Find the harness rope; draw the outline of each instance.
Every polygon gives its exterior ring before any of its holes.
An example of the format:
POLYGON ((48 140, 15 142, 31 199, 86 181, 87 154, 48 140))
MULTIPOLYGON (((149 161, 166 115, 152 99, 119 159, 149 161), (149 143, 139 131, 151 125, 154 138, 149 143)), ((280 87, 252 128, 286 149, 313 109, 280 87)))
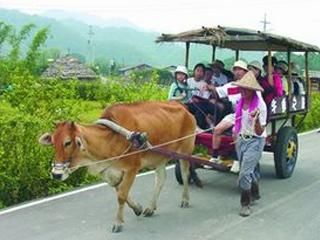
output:
MULTIPOLYGON (((151 145, 148 141, 147 148, 142 149, 125 154, 120 155, 116 156, 101 160, 98 161, 100 162, 95 162, 82 165, 80 166, 83 167, 87 167, 93 165, 99 164, 105 162, 114 161, 119 159, 148 151, 155 148, 159 148, 165 146, 181 141, 194 136, 198 134, 206 132, 214 129, 214 127, 210 127, 210 128, 191 134, 187 135, 177 139, 167 142, 156 145, 151 145)), ((130 148, 127 148, 123 153, 128 152, 131 147, 132 145, 130 144, 129 146, 130 148)), ((69 169, 72 170, 77 168, 79 167, 74 167, 72 168, 69 169)))

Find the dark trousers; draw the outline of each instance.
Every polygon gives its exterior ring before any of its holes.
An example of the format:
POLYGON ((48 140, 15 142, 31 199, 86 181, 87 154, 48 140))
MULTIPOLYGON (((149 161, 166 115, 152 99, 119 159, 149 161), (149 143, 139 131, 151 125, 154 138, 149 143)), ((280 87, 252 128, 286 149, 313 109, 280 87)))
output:
POLYGON ((211 116, 213 118, 211 119, 210 119, 214 125, 220 121, 222 117, 221 110, 214 104, 208 101, 204 100, 196 102, 191 102, 184 104, 188 107, 189 112, 193 114, 197 122, 197 125, 202 129, 207 129, 211 127, 209 121, 208 123, 207 118, 211 116))

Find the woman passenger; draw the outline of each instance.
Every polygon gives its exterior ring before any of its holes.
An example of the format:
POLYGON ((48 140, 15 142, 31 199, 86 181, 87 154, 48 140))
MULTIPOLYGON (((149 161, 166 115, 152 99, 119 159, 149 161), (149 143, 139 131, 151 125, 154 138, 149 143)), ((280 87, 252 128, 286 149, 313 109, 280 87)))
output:
POLYGON ((283 96, 283 91, 282 80, 280 76, 274 69, 275 65, 277 64, 277 60, 276 58, 272 56, 271 61, 271 70, 272 76, 270 79, 268 76, 268 56, 263 57, 263 67, 266 74, 264 77, 263 76, 260 82, 259 82, 262 87, 265 90, 262 94, 264 100, 267 106, 270 106, 271 103, 274 98, 283 96))
POLYGON ((288 87, 288 80, 286 76, 287 76, 288 68, 288 64, 284 61, 280 61, 276 64, 275 68, 275 71, 279 74, 282 80, 283 90, 285 95, 288 95, 289 90, 288 87))

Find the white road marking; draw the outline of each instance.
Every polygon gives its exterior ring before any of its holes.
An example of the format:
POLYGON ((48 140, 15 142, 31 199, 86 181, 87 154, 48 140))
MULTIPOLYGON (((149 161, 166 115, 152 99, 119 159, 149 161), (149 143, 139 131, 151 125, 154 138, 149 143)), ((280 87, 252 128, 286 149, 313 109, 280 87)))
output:
MULTIPOLYGON (((45 198, 20 205, 14 207, 10 207, 2 211, 0 211, 0 216, 6 214, 23 209, 31 207, 37 205, 52 201, 58 199, 77 194, 83 192, 93 190, 98 188, 107 186, 109 184, 105 183, 100 183, 88 187, 84 187, 80 189, 60 194, 50 197, 45 198)), ((137 177, 139 177, 152 174, 154 173, 154 169, 153 171, 149 171, 144 173, 138 174, 137 177)), ((167 170, 174 168, 174 165, 169 165, 171 166, 166 167, 167 170)))
POLYGON ((297 135, 302 136, 310 134, 315 133, 320 131, 320 128, 312 130, 306 132, 300 133, 297 135))

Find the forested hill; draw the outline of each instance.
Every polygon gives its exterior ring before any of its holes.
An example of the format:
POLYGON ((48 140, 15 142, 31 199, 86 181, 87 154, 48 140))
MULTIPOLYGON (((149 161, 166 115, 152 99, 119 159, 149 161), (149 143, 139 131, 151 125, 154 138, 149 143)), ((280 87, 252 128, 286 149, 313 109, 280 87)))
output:
MULTIPOLYGON (((156 67, 163 67, 171 65, 184 64, 184 44, 156 44, 154 39, 161 34, 156 32, 145 31, 132 24, 114 21, 112 23, 102 24, 97 21, 93 21, 84 15, 82 20, 80 15, 68 17, 70 13, 64 13, 63 16, 56 17, 58 13, 48 12, 45 16, 35 15, 30 15, 14 10, 0 9, 0 21, 13 25, 18 30, 22 26, 33 22, 38 28, 43 27, 50 27, 50 36, 46 43, 46 49, 56 49, 62 54, 71 53, 80 55, 89 60, 88 42, 89 34, 89 23, 91 24, 94 35, 92 35, 93 58, 105 62, 112 59, 123 65, 132 65, 146 63, 156 67)), ((190 67, 200 61, 210 61, 212 52, 211 47, 196 45, 191 45, 190 63, 190 67)), ((225 60, 229 68, 234 60, 234 53, 231 51, 218 49, 216 55, 220 59, 225 60)), ((320 58, 318 54, 310 54, 310 69, 320 70, 320 58)), ((255 60, 259 60, 263 57, 264 53, 251 52, 239 57, 244 58, 248 61, 255 60)), ((302 55, 293 55, 292 60, 298 64, 300 68, 304 68, 304 59, 302 55)), ((286 59, 286 56, 277 54, 279 58, 286 59)))
MULTIPOLYGON (((93 26, 92 29, 94 33, 92 40, 95 58, 114 59, 118 62, 125 65, 129 65, 141 63, 147 63, 156 66, 163 66, 180 64, 184 62, 184 49, 183 45, 174 44, 156 44, 154 41, 160 33, 144 31, 126 27, 105 27, 93 26)), ((50 38, 47 40, 46 47, 59 49, 63 54, 68 52, 80 54, 86 56, 88 55, 88 39, 89 25, 79 21, 68 19, 57 20, 52 18, 35 15, 30 15, 13 10, 0 9, 0 20, 13 25, 18 29, 22 26, 29 23, 35 23, 37 27, 50 26, 50 38)), ((211 55, 211 48, 195 46, 192 52, 192 62, 209 60, 211 55)), ((224 53, 219 57, 224 58, 228 56, 224 53)))

